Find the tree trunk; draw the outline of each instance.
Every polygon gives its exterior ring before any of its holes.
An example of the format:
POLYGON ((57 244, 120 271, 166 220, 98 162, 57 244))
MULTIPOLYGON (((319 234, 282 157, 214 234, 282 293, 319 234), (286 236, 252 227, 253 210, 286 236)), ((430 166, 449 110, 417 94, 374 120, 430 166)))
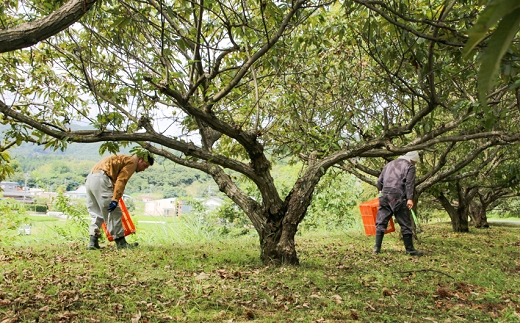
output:
POLYGON ((296 252, 294 238, 297 230, 297 226, 282 222, 280 225, 276 226, 273 222, 268 222, 264 230, 260 235, 261 255, 261 259, 264 264, 283 265, 299 265, 299 260, 296 252))
POLYGON ((440 193, 436 197, 447 212, 450 215, 452 227, 454 232, 469 232, 468 213, 468 209, 462 201, 457 208, 454 207, 444 195, 444 194, 440 193))
POLYGON ((480 204, 473 201, 470 205, 470 216, 473 222, 473 224, 476 228, 480 228, 484 227, 488 229, 489 225, 487 221, 486 211, 487 209, 485 205, 480 204))
POLYGON ((489 224, 487 221, 486 208, 481 208, 479 214, 479 218, 478 227, 477 225, 475 226, 479 228, 481 227, 485 228, 489 228, 489 224))
POLYGON ((294 238, 299 224, 304 217, 311 202, 312 195, 315 187, 324 172, 319 168, 314 172, 310 172, 307 177, 303 177, 298 180, 293 189, 288 195, 281 208, 274 214, 269 214, 267 222, 259 232, 261 248, 261 259, 265 264, 286 265, 299 265, 299 260, 296 251, 294 238))
POLYGON ((474 224, 472 225, 476 227, 476 223, 478 222, 478 206, 476 202, 475 201, 471 201, 469 207, 470 224, 474 224))
POLYGON ((296 251, 294 238, 297 231, 298 225, 304 217, 310 202, 313 189, 304 192, 297 190, 298 194, 293 191, 289 194, 283 207, 277 215, 270 214, 267 222, 259 233, 261 249, 261 259, 265 264, 284 265, 299 265, 299 260, 296 251))
MULTIPOLYGON (((312 195, 315 187, 324 173, 324 167, 310 168, 306 175, 299 179, 284 200, 280 199, 269 173, 265 173, 257 178, 258 189, 262 194, 261 203, 247 195, 235 184, 230 176, 220 166, 212 165, 202 169, 212 176, 220 190, 233 200, 248 216, 259 236, 261 252, 260 258, 265 265, 299 265, 299 260, 296 251, 294 238, 299 224, 304 217, 311 202, 312 195)), ((257 165, 257 169, 262 167, 262 162, 267 159, 257 158, 253 164, 257 165)), ((153 147, 149 147, 152 152, 157 151, 153 147)))
POLYGON ((456 213, 454 214, 450 214, 452 226, 454 232, 469 232, 469 224, 467 210, 463 209, 458 209, 456 213))

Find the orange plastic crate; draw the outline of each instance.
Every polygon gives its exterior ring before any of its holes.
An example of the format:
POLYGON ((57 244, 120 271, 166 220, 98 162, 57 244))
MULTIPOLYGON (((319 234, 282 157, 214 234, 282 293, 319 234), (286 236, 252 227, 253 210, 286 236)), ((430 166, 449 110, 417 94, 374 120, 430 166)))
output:
MULTIPOLYGON (((124 230, 124 235, 127 236, 131 234, 134 234, 136 231, 135 227, 131 219, 130 215, 122 198, 121 198, 119 202, 119 205, 122 211, 122 223, 124 230)), ((106 236, 109 241, 114 241, 114 239, 110 234, 107 228, 106 223, 103 223, 102 226, 106 236)))
MULTIPOLYGON (((366 235, 369 236, 376 236, 376 230, 375 226, 377 214, 379 206, 379 199, 377 198, 372 200, 364 202, 359 205, 366 235)), ((394 232, 395 228, 393 218, 391 218, 387 227, 385 233, 394 232)))

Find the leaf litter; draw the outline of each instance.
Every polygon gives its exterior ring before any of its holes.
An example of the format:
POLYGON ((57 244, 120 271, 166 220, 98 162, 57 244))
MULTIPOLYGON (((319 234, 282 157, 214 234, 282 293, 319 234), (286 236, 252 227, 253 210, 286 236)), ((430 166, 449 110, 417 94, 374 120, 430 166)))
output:
POLYGON ((256 239, 239 241, 243 247, 237 252, 236 248, 215 247, 210 244, 175 245, 157 248, 153 246, 123 253, 112 250, 97 252, 85 251, 83 245, 3 248, 0 253, 0 323, 27 322, 211 322, 281 321, 292 322, 398 321, 402 322, 519 321, 520 296, 515 286, 520 286, 519 261, 508 256, 517 249, 518 228, 500 228, 501 237, 491 245, 487 242, 494 228, 457 236, 449 232, 450 227, 440 225, 423 225, 432 234, 421 239, 420 247, 428 254, 420 258, 411 258, 403 254, 401 242, 392 236, 386 237, 381 255, 371 255, 372 238, 358 233, 335 234, 318 238, 297 237, 301 265, 297 267, 264 266, 256 258, 256 239))

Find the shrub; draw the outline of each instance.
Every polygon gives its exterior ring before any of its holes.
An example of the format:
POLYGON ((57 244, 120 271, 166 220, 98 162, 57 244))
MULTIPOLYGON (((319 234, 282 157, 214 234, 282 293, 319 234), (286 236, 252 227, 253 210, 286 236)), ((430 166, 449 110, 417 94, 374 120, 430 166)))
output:
POLYGON ((27 211, 36 212, 45 213, 48 211, 48 207, 47 205, 37 204, 23 204, 23 208, 27 211))
POLYGON ((45 205, 35 205, 35 212, 46 213, 48 209, 49 208, 45 205))
POLYGON ((130 212, 135 210, 136 208, 135 203, 133 199, 127 199, 125 200, 124 201, 125 205, 128 211, 130 212))
POLYGON ((71 226, 67 228, 56 228, 56 232, 61 236, 68 239, 80 239, 84 236, 88 236, 90 220, 88 216, 88 211, 85 205, 82 203, 73 202, 70 198, 64 196, 62 192, 60 192, 57 197, 53 199, 53 206, 57 211, 62 212, 67 215, 67 218, 72 221, 73 227, 71 226), (80 231, 80 236, 77 235, 76 231, 80 231))
POLYGON ((23 224, 28 222, 27 214, 25 208, 23 204, 12 199, 2 199, 0 202, 0 214, 3 214, 0 217, 0 244, 8 244, 12 243, 15 238, 18 234, 18 228, 23 224))

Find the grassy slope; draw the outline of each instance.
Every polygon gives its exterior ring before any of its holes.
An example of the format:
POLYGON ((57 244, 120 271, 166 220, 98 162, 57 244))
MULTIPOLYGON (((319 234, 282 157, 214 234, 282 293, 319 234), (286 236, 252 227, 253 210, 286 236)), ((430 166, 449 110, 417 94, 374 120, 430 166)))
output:
POLYGON ((102 251, 87 251, 84 244, 1 248, 0 256, 0 322, 303 322, 460 322, 520 322, 520 247, 519 227, 493 225, 491 229, 475 230, 467 234, 451 233, 449 224, 430 224, 422 226, 426 233, 419 235, 421 242, 417 247, 427 252, 426 256, 419 258, 406 257, 395 233, 385 236, 383 253, 377 256, 371 254, 373 239, 359 232, 340 234, 297 237, 297 246, 301 262, 300 267, 270 267, 259 263, 258 239, 251 238, 187 244, 143 245, 137 250, 117 251, 113 245, 102 251))

